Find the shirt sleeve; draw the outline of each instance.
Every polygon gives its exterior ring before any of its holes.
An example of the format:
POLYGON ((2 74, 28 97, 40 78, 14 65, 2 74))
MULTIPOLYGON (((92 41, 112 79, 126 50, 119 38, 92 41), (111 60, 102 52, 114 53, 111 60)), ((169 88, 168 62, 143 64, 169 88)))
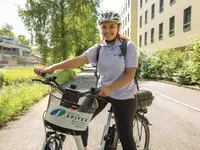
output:
POLYGON ((85 51, 84 51, 82 55, 85 55, 88 59, 89 63, 96 63, 97 62, 96 58, 98 45, 95 45, 91 47, 85 51))
POLYGON ((127 46, 127 50, 125 58, 126 64, 125 62, 125 67, 128 68, 136 67, 137 69, 138 65, 138 53, 136 47, 134 43, 130 41, 128 41, 127 46))

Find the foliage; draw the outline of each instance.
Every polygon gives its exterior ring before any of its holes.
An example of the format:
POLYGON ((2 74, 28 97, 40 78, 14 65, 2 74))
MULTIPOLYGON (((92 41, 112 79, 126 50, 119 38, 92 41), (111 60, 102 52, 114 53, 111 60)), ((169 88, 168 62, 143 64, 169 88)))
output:
POLYGON ((189 45, 184 49, 180 50, 181 49, 173 49, 159 50, 151 55, 144 51, 140 51, 140 76, 146 78, 160 79, 177 82, 177 83, 182 84, 189 85, 196 84, 200 85, 200 38, 197 38, 194 43, 193 43, 189 45))
POLYGON ((46 91, 47 86, 39 84, 40 83, 34 83, 30 84, 26 83, 21 83, 23 84, 18 84, 5 87, 1 90, 0 97, 0 125, 5 122, 6 122, 11 119, 16 117, 22 113, 26 110, 33 104, 42 98, 43 96, 47 94, 47 89, 46 91))
POLYGON ((4 24, 0 30, 0 35, 6 36, 10 36, 14 37, 15 36, 12 30, 13 30, 13 27, 10 25, 6 23, 5 26, 4 24))
POLYGON ((96 26, 96 5, 97 1, 93 0, 67 0, 69 1, 61 0, 27 0, 26 3, 25 9, 19 8, 19 14, 28 30, 30 31, 34 40, 38 46, 41 54, 43 58, 43 63, 53 63, 62 61, 69 57, 70 55, 75 54, 75 56, 81 54, 85 49, 89 47, 95 43, 98 36, 96 26))
MULTIPOLYGON (((27 82, 27 80, 23 80, 25 81, 20 83, 19 82, 15 82, 15 84, 5 86, 1 88, 0 97, 0 126, 5 123, 17 117, 27 110, 33 104, 37 102, 46 95, 49 94, 47 90, 48 86, 35 82, 27 82)), ((81 69, 75 69, 71 70, 64 70, 56 72, 55 75, 56 76, 59 83, 62 84, 66 83, 68 81, 75 75, 81 71, 81 69)), ((27 68, 21 68, 21 70, 27 70, 27 68)), ((37 77, 33 77, 35 78, 39 78, 38 75, 37 77)))
POLYGON ((24 45, 29 46, 29 39, 28 41, 24 35, 18 35, 18 37, 17 38, 20 43, 24 45))

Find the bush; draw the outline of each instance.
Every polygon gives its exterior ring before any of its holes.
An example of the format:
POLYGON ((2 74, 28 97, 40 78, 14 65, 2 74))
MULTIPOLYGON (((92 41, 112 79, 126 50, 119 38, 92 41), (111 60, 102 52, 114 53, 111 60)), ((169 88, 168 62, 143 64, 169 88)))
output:
POLYGON ((193 84, 199 84, 200 86, 200 40, 195 40, 197 41, 190 45, 184 50, 176 49, 157 50, 159 51, 156 52, 151 54, 145 51, 140 51, 140 55, 139 60, 140 63, 139 68, 140 76, 145 78, 154 79, 161 79, 170 81, 174 81, 180 84, 190 85, 193 84))
POLYGON ((0 71, 0 89, 2 87, 5 79, 4 78, 3 72, 2 74, 0 71))
MULTIPOLYGON (((5 86, 1 89, 0 96, 0 126, 6 122, 7 122, 17 117, 24 112, 31 106, 42 98, 46 95, 48 94, 47 88, 48 86, 41 84, 43 83, 33 82, 25 82, 19 83, 15 82, 15 84, 5 86)), ((54 73, 57 77, 58 81, 61 85, 65 83, 75 75, 81 71, 81 69, 75 69, 71 70, 65 70, 54 73)), ((39 78, 38 75, 37 78, 39 78)))

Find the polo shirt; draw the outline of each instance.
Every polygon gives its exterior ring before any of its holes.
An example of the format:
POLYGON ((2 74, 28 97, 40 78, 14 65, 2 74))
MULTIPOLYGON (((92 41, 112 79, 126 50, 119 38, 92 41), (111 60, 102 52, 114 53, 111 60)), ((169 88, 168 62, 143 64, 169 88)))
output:
MULTIPOLYGON (((121 52, 120 45, 122 45, 122 42, 118 39, 116 39, 115 44, 112 46, 108 45, 105 40, 100 44, 101 48, 99 54, 99 58, 97 66, 97 69, 100 75, 100 78, 99 78, 97 87, 101 88, 105 86, 107 86, 111 84, 120 78, 125 75, 125 69, 134 67, 137 68, 138 66, 138 55, 137 50, 135 45, 132 41, 128 41, 127 44, 127 51, 124 59, 124 56, 120 56, 121 52)), ((122 100, 134 98, 136 91, 137 93, 137 88, 134 79, 134 77, 131 82, 128 84, 110 93, 109 97, 119 100, 122 100)), ((98 45, 94 45, 88 49, 84 52, 83 53, 88 59, 89 63, 95 63, 97 62, 96 57, 98 45)))

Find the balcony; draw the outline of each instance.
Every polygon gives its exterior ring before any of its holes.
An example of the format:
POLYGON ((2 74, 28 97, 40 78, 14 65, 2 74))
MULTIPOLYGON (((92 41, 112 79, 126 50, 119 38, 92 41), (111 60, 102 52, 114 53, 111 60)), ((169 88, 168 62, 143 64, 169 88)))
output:
POLYGON ((11 51, 0 50, 0 54, 6 55, 19 56, 20 56, 19 52, 15 52, 11 51))

